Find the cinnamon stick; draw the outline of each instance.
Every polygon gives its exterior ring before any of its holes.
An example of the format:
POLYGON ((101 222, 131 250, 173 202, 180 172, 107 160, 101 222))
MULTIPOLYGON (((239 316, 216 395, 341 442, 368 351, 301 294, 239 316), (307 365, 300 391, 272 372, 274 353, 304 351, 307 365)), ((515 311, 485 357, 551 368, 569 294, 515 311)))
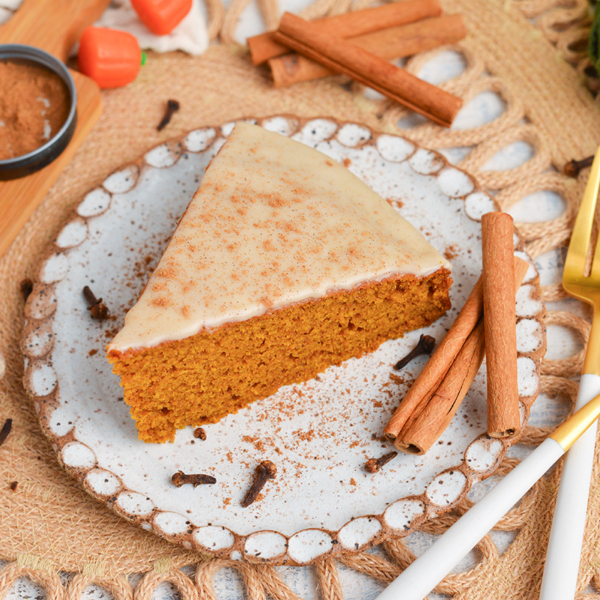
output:
POLYGON ((484 321, 480 319, 477 325, 469 336, 440 384, 420 412, 408 422, 404 429, 395 440, 395 447, 407 453, 416 454, 425 454, 446 429, 467 393, 482 363, 485 353, 484 321))
POLYGON ((279 29, 275 34, 276 39, 296 51, 336 72, 340 72, 427 117, 440 125, 449 127, 462 105, 461 99, 428 83, 351 43, 336 36, 322 33, 310 23, 289 13, 285 13, 282 18, 279 29))
MULTIPOLYGON (((324 33, 332 33, 340 37, 354 37, 364 34, 414 22, 430 17, 439 16, 442 10, 438 0, 408 0, 401 2, 393 2, 375 7, 317 20, 311 22, 315 27, 319 27, 324 33)), ((258 65, 272 58, 289 53, 289 48, 279 43, 275 39, 274 32, 269 32, 249 38, 247 42, 250 50, 253 64, 258 65)))
MULTIPOLYGON (((467 392, 483 360, 485 345, 483 318, 483 276, 477 282, 454 323, 384 429, 384 433, 388 439, 392 440, 397 448, 405 452, 422 454, 426 452, 447 427, 467 392)), ((514 258, 514 286, 518 289, 528 269, 528 263, 518 258, 514 258)))
MULTIPOLYGON (((352 43, 386 60, 405 57, 443 45, 454 43, 466 37, 466 29, 461 15, 448 15, 435 18, 431 18, 408 24, 350 38, 352 43)), ((304 81, 319 79, 334 74, 328 68, 301 55, 294 53, 272 58, 268 61, 271 71, 275 88, 282 87, 304 81)))
POLYGON ((483 285, 487 380, 488 435, 499 439, 520 433, 520 419, 518 385, 517 362, 515 291, 515 283, 513 253, 513 238, 514 230, 512 217, 506 213, 492 212, 484 215, 482 219, 483 285))
POLYGON ((419 412, 417 408, 421 403, 426 404, 454 361, 469 336, 476 326, 483 312, 483 303, 482 282, 481 277, 476 283, 455 321, 396 410, 384 430, 384 435, 391 441, 395 440, 412 414, 419 412))

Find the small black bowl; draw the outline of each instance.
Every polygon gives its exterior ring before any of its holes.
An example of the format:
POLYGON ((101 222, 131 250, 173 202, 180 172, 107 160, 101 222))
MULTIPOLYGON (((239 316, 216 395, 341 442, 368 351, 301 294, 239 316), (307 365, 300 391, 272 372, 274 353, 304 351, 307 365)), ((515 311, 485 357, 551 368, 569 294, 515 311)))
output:
POLYGON ((62 153, 70 141, 76 128, 77 118, 77 94, 74 81, 65 65, 55 57, 44 51, 31 46, 16 44, 0 44, 0 59, 33 64, 44 67, 57 74, 66 85, 70 96, 70 109, 65 122, 57 133, 43 145, 28 154, 5 160, 0 160, 0 181, 15 179, 26 176, 48 165, 62 153))

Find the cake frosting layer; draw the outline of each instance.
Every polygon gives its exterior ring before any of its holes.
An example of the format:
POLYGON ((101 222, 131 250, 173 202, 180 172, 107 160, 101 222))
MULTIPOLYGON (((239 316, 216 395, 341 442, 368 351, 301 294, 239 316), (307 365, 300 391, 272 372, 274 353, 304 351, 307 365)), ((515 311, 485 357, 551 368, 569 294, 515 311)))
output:
POLYGON ((442 268, 450 269, 450 264, 425 238, 384 200, 344 167, 320 152, 280 135, 246 123, 238 123, 224 145, 209 166, 157 267, 136 304, 126 315, 125 325, 109 345, 107 350, 120 352, 155 346, 163 342, 177 340, 233 322, 243 321, 269 311, 340 290, 347 290, 368 281, 376 281, 396 275, 426 276, 442 268))

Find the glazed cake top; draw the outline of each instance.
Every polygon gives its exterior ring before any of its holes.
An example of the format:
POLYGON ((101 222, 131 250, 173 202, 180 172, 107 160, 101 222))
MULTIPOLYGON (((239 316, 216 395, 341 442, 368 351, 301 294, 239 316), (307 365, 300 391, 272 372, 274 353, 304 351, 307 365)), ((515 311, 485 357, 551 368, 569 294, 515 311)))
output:
POLYGON ((318 298, 334 291, 350 289, 364 282, 380 280, 394 275, 411 274, 421 277, 451 266, 424 238, 384 200, 344 167, 320 152, 283 136, 246 123, 238 123, 208 168, 162 257, 135 306, 127 313, 124 326, 107 348, 109 352, 148 347, 167 341, 179 340, 230 322, 242 321, 299 301, 318 298))

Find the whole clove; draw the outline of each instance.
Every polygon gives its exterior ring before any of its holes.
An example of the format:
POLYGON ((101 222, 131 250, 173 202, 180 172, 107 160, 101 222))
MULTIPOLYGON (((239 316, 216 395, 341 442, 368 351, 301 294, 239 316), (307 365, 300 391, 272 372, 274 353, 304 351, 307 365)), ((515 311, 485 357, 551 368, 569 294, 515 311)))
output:
POLYGON ((12 427, 12 419, 8 419, 7 418, 0 432, 0 446, 4 443, 11 431, 12 427))
POLYGON ((88 286, 83 287, 83 294, 85 298, 88 303, 88 309, 90 311, 92 318, 96 319, 101 320, 105 319, 108 315, 108 308, 104 304, 102 298, 96 298, 94 294, 88 286))
POLYGON ((30 279, 26 278, 20 282, 20 290, 23 297, 24 301, 26 301, 33 290, 33 283, 30 279))
POLYGON ((570 177, 576 178, 579 174, 582 169, 589 167, 593 164, 594 157, 593 155, 579 161, 575 160, 572 160, 566 163, 564 167, 564 174, 570 177))
POLYGON ((176 100, 168 99, 165 115, 157 127, 157 131, 162 131, 170 122, 173 114, 180 109, 180 103, 176 100))
POLYGON ((186 474, 180 470, 171 476, 172 483, 176 486, 180 487, 186 484, 192 484, 194 488, 200 485, 212 484, 216 483, 216 479, 212 476, 204 474, 186 474))
POLYGON ((15 492, 17 489, 19 483, 18 481, 14 481, 10 484, 9 488, 10 486, 11 491, 15 492))
POLYGON ((194 438, 204 441, 207 439, 207 435, 205 431, 202 427, 199 427, 194 430, 194 438))
POLYGON ((275 464, 268 460, 261 462, 256 468, 254 480, 250 488, 246 494, 242 502, 242 507, 246 508, 256 501, 256 499, 268 480, 275 478, 277 471, 275 464))
POLYGON ((431 354, 435 347, 435 339, 431 336, 425 335, 421 335, 418 342, 417 346, 407 355, 396 364, 394 368, 397 370, 404 368, 412 360, 418 356, 425 354, 431 354))
POLYGON ((375 473, 379 471, 385 465, 398 455, 398 452, 394 451, 384 455, 379 458, 372 458, 368 460, 365 464, 365 470, 370 473, 375 473))

